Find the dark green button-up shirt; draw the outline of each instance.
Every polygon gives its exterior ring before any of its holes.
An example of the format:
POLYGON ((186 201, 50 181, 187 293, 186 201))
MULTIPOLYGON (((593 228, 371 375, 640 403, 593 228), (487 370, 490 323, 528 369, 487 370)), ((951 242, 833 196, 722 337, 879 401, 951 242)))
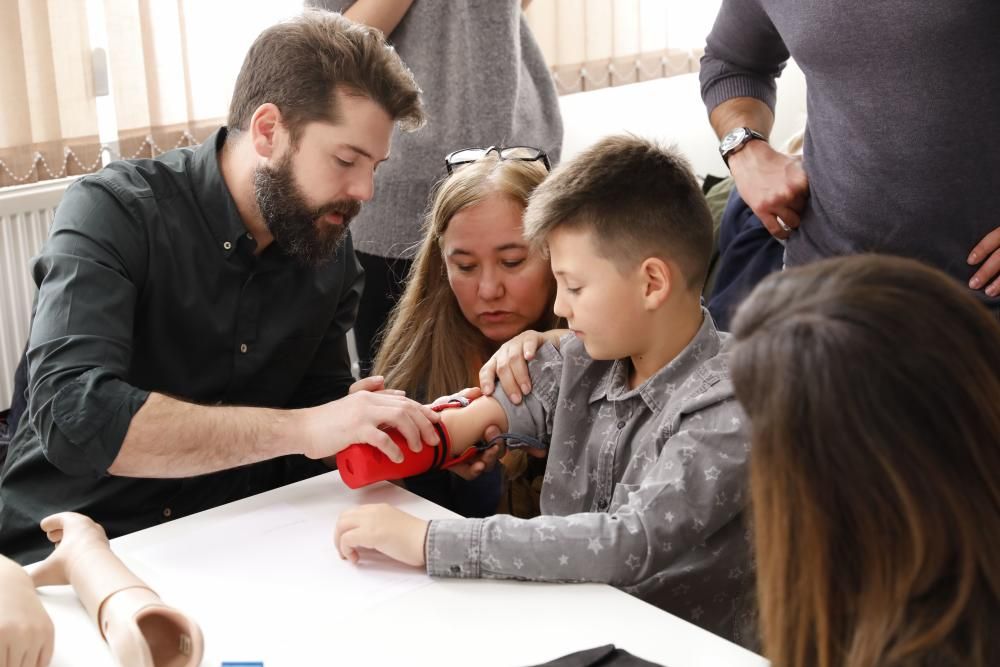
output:
POLYGON ((287 457, 193 478, 157 480, 109 476, 107 471, 119 451, 132 418, 153 390, 197 403, 293 408, 319 404, 345 395, 352 380, 345 334, 354 322, 363 279, 349 236, 333 260, 317 268, 302 268, 273 244, 258 256, 220 172, 217 154, 228 136, 224 128, 199 147, 178 149, 155 159, 117 162, 72 184, 57 210, 50 236, 31 268, 38 289, 30 335, 28 409, 12 442, 0 482, 0 552, 25 563, 43 557, 50 547, 37 522, 52 512, 71 510, 92 516, 113 537, 251 495, 325 470, 323 464, 300 457, 287 457))

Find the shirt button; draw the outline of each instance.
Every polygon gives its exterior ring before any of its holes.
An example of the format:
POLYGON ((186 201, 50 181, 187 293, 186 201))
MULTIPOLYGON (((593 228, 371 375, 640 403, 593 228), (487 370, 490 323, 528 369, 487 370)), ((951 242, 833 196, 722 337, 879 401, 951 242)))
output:
POLYGON ((247 344, 243 343, 242 343, 239 348, 241 353, 245 354, 248 352, 248 348, 247 344))
POLYGON ((228 251, 229 249, 230 251, 232 247, 232 243, 226 240, 223 244, 224 249, 228 251))
POLYGON ((164 518, 169 518, 172 516, 172 512, 171 508, 168 507, 163 509, 162 514, 164 518))
POLYGON ((618 429, 622 429, 626 426, 626 422, 623 420, 619 421, 618 420, 617 427, 618 429))

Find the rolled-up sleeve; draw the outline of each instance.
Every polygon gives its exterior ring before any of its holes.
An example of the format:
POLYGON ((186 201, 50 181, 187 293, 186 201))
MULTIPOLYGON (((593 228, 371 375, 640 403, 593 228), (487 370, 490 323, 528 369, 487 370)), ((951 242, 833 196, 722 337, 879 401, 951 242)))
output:
POLYGON ((133 349, 133 324, 135 308, 147 263, 147 248, 143 231, 121 201, 96 178, 86 178, 69 188, 56 213, 50 237, 32 264, 33 277, 38 289, 27 354, 29 374, 28 418, 49 461, 66 474, 103 476, 116 458, 133 417, 147 399, 149 393, 126 382, 133 349))
POLYGON ((789 57, 788 49, 771 20, 756 0, 723 0, 713 28, 708 36, 704 55, 701 60, 700 79, 702 97, 709 113, 717 106, 730 99, 738 97, 752 97, 764 102, 773 112, 776 98, 776 80, 789 57))

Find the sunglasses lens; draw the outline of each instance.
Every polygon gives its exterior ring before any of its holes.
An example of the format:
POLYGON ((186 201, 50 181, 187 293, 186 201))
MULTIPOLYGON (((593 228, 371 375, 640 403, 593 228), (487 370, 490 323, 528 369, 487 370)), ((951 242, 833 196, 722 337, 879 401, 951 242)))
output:
POLYGON ((448 156, 448 163, 454 165, 462 164, 475 161, 483 157, 485 153, 484 149, 477 148, 475 149, 468 149, 457 151, 448 156))
POLYGON ((501 157, 505 159, 538 160, 542 152, 536 148, 524 146, 506 147, 501 153, 501 157))

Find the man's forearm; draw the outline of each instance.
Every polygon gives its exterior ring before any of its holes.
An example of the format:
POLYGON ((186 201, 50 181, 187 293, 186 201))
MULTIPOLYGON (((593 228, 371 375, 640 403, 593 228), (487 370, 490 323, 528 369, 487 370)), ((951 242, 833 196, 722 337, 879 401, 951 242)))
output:
POLYGON ((413 0, 358 0, 344 12, 344 16, 354 21, 379 29, 387 37, 394 31, 409 9, 412 4, 413 0))
POLYGON ((715 107, 710 114, 710 122, 720 140, 726 133, 736 128, 747 127, 758 132, 768 138, 773 126, 774 116, 767 104, 755 98, 749 97, 737 97, 728 100, 715 107))
POLYGON ((108 470, 110 474, 124 477, 177 478, 205 474, 295 453, 295 411, 245 407, 205 406, 185 402, 152 392, 145 404, 133 417, 120 451, 108 470))

